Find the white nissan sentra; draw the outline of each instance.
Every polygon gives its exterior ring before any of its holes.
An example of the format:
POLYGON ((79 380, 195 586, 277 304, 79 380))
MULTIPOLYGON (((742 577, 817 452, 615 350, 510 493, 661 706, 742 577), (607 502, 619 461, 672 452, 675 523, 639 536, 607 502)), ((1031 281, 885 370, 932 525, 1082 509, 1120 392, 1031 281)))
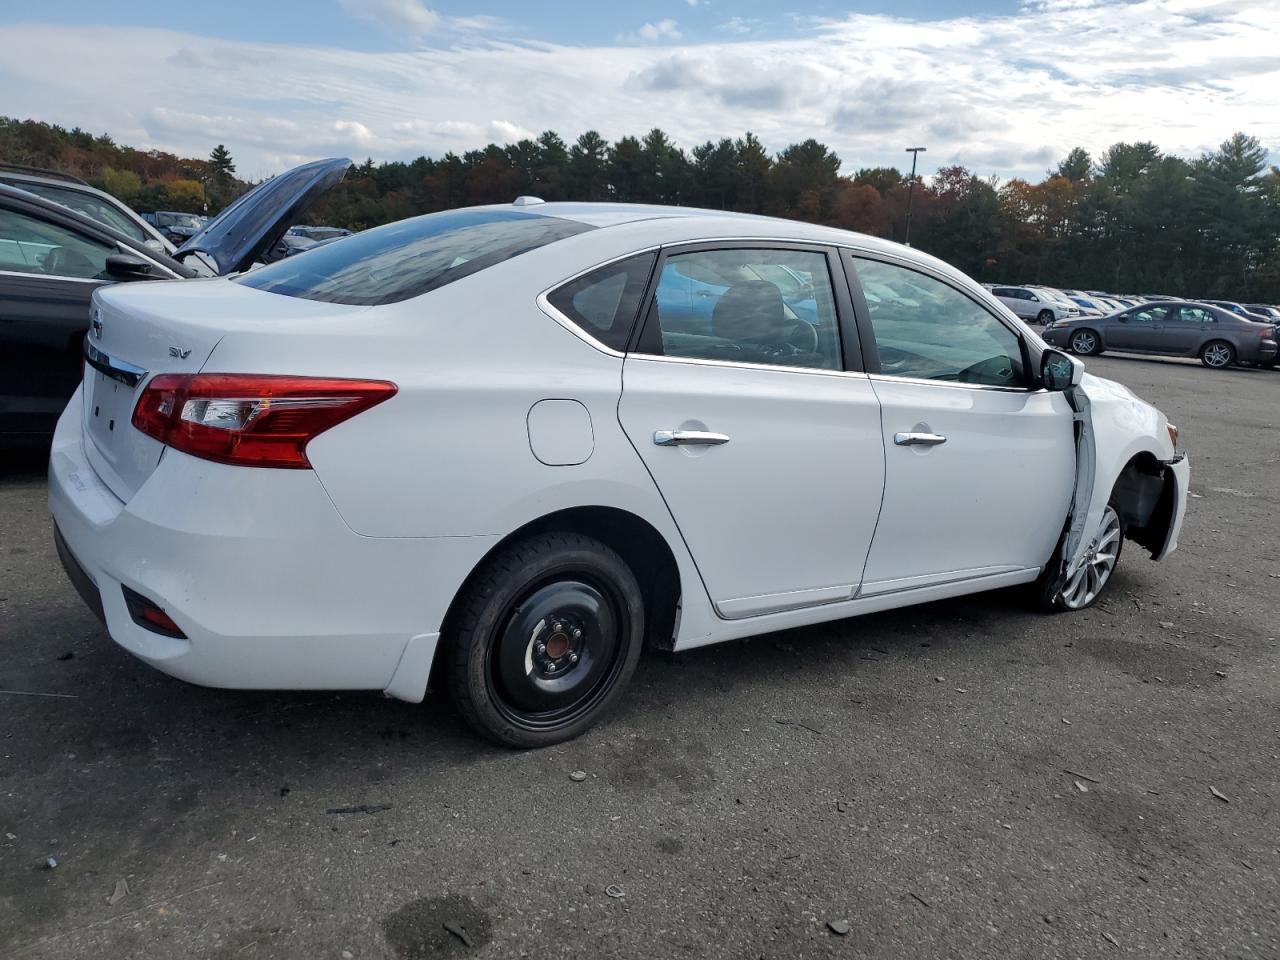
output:
POLYGON ((96 292, 83 382, 58 424, 50 465, 51 506, 64 565, 119 645, 159 669, 194 683, 229 688, 368 689, 413 702, 444 686, 475 729, 504 744, 535 747, 571 738, 595 722, 620 698, 646 642, 673 650, 1020 584, 1050 609, 1083 609, 1105 590, 1127 538, 1159 560, 1175 548, 1188 493, 1188 466, 1166 417, 1119 385, 1084 374, 1080 361, 1051 349, 978 284, 938 260, 890 242, 804 223, 680 208, 519 201, 433 214, 382 226, 232 278, 127 284, 96 292))

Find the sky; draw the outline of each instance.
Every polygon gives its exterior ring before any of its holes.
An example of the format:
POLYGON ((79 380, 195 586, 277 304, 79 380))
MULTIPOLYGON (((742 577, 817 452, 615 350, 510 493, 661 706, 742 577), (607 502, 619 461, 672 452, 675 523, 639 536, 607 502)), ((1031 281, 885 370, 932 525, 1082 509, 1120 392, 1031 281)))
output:
POLYGON ((45 0, 40 4, 0 3, 0 113, 110 133, 120 143, 200 157, 224 142, 243 177, 256 180, 318 156, 405 160, 509 142, 552 128, 570 142, 589 128, 611 140, 660 126, 682 147, 753 130, 771 152, 813 136, 840 154, 845 174, 874 165, 909 166, 908 146, 924 146, 923 171, 959 163, 983 175, 1040 177, 1077 144, 1096 154, 1118 140, 1151 140, 1167 152, 1187 156, 1209 151, 1239 129, 1255 135, 1280 163, 1280 0, 793 0, 654 0, 644 3, 552 3, 539 0, 238 0, 181 5, 170 0, 45 0))

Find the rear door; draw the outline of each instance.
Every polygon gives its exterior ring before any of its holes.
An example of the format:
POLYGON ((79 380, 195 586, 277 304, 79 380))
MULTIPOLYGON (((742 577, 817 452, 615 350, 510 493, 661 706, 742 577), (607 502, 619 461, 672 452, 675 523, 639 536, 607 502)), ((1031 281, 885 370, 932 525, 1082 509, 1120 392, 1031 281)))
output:
POLYGON ((874 595, 968 579, 1025 573, 1046 563, 1062 530, 1074 486, 1075 456, 1072 412, 1063 394, 1033 388, 1030 371, 1034 359, 1017 331, 967 292, 941 277, 890 259, 860 254, 848 258, 866 365, 881 405, 886 466, 884 501, 860 592, 874 595), (860 284, 897 292, 897 297, 861 304, 860 284))
POLYGON ((841 336, 842 325, 852 333, 852 307, 835 252, 823 248, 772 243, 681 246, 665 251, 657 267, 656 289, 638 340, 624 362, 619 421, 669 506, 720 616, 740 618, 850 599, 859 587, 883 492, 884 460, 879 404, 861 365, 855 336, 841 336), (688 332, 689 309, 680 308, 667 320, 664 304, 687 304, 690 290, 719 291, 706 313, 705 332, 688 332), (798 285, 789 292, 768 278, 780 270, 798 285))
POLYGON ((89 323, 89 304, 92 291, 107 281, 106 260, 115 248, 104 241, 43 218, 24 205, 0 203, 0 435, 37 437, 50 434, 80 379, 82 342, 89 323))
POLYGON ((1183 355, 1196 355, 1216 320, 1211 311, 1206 307, 1189 304, 1182 304, 1168 309, 1161 337, 1161 351, 1183 355))

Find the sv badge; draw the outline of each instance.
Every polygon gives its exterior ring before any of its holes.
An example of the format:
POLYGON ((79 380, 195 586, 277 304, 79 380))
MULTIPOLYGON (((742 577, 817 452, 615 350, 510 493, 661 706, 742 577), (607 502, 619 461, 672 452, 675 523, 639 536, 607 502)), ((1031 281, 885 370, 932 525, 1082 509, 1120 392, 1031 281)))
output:
POLYGON ((191 348, 184 349, 174 346, 170 346, 168 349, 169 356, 174 358, 185 359, 191 354, 191 348))

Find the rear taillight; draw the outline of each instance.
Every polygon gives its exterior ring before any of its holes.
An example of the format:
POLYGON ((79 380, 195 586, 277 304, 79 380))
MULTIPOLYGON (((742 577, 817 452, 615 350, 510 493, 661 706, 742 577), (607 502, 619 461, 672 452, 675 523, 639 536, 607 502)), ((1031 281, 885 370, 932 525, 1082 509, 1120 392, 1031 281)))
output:
POLYGON ((245 374, 160 374, 147 383, 133 413, 132 422, 137 429, 167 445, 194 456, 229 464, 284 468, 310 468, 304 448, 316 435, 396 394, 394 383, 383 381, 245 374))

